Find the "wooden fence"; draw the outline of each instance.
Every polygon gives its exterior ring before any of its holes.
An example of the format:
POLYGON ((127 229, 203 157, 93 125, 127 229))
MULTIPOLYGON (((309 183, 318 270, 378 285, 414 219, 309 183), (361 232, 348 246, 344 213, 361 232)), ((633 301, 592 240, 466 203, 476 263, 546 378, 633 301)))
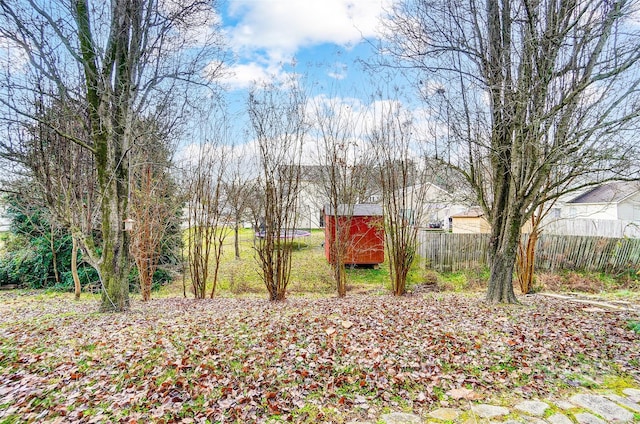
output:
MULTIPOLYGON (((538 240, 536 248, 536 263, 537 269, 548 270, 571 269, 610 272, 618 272, 631 269, 640 270, 640 239, 623 239, 596 237, 553 235, 547 235, 543 233, 538 240)), ((420 255, 425 259, 427 267, 440 271, 453 271, 483 267, 487 265, 487 254, 489 239, 489 234, 462 234, 440 233, 421 231, 418 249, 420 255)))

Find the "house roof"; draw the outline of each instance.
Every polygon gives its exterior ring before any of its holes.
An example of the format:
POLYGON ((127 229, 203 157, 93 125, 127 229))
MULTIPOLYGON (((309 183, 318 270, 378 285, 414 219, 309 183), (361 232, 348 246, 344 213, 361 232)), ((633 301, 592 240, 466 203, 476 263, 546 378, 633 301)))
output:
POLYGON ((480 206, 473 206, 462 212, 451 216, 453 218, 476 218, 484 216, 484 212, 480 206))
POLYGON ((582 194, 566 203, 618 203, 626 199, 630 196, 640 191, 640 182, 614 182, 601 185, 582 194))
MULTIPOLYGON (((383 214, 382 207, 377 204, 358 204, 352 205, 340 204, 337 208, 337 216, 382 216, 383 214)), ((325 205, 324 210, 326 215, 331 216, 335 216, 333 209, 330 205, 325 205)))

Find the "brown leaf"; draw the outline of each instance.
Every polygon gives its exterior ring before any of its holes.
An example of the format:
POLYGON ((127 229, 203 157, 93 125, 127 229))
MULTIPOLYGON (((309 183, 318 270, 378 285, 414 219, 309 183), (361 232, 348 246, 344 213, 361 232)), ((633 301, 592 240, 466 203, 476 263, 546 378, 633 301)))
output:
POLYGON ((466 388, 455 388, 457 389, 452 389, 446 392, 446 394, 456 400, 462 399, 466 399, 471 400, 476 399, 476 395, 474 391, 466 388))

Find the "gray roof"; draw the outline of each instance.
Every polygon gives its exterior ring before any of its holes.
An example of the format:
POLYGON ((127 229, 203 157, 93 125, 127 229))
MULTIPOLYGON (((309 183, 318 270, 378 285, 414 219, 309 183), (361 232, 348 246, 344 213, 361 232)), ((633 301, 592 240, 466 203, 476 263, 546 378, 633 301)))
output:
MULTIPOLYGON (((383 211, 381 206, 377 204, 356 204, 354 205, 340 204, 337 209, 338 213, 337 216, 383 216, 383 211)), ((325 205, 324 210, 326 215, 333 216, 335 215, 331 206, 332 205, 325 205)))
POLYGON ((619 203, 635 193, 640 192, 640 182, 628 182, 614 182, 601 185, 578 196, 567 203, 619 203))

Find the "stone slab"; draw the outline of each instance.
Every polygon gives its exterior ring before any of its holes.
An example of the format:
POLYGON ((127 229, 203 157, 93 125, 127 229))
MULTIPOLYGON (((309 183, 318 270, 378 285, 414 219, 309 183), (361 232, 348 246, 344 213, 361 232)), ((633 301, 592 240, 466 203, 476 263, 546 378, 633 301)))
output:
POLYGON ((529 415, 538 416, 543 416, 545 412, 549 407, 549 405, 543 402, 539 401, 524 401, 515 405, 514 408, 519 411, 529 415))
POLYGON ((380 417, 381 421, 386 424, 422 424, 422 419, 418 416, 414 414, 395 412, 393 413, 385 414, 380 417))
POLYGON ((611 395, 607 395, 607 398, 617 403, 618 404, 623 406, 635 412, 640 413, 640 404, 637 403, 632 401, 627 398, 613 394, 609 394, 611 395))
POLYGON ((433 411, 429 412, 429 416, 433 418, 445 421, 454 421, 459 417, 460 413, 458 410, 451 408, 440 408, 433 411))
POLYGON ((606 424, 606 422, 599 418, 589 413, 576 413, 575 417, 579 424, 606 424))
POLYGON ((550 424, 573 424, 573 421, 565 415, 560 413, 556 413, 548 417, 547 420, 550 424))
POLYGON ((492 418, 500 416, 508 415, 510 413, 509 409, 503 407, 486 404, 479 404, 473 405, 471 407, 472 412, 482 418, 492 418))
POLYGON ((640 389, 630 388, 628 388, 623 390, 623 392, 631 401, 636 402, 640 402, 640 389))
POLYGON ((520 419, 526 424, 548 424, 543 419, 535 417, 529 416, 521 416, 520 419))
POLYGON ((633 414, 629 411, 602 396, 587 394, 579 394, 571 397, 570 400, 571 402, 597 414, 609 422, 619 422, 623 423, 631 421, 633 418, 633 414))
POLYGON ((577 407, 573 404, 565 400, 559 400, 559 401, 552 402, 559 408, 566 411, 572 409, 576 408, 577 407))

